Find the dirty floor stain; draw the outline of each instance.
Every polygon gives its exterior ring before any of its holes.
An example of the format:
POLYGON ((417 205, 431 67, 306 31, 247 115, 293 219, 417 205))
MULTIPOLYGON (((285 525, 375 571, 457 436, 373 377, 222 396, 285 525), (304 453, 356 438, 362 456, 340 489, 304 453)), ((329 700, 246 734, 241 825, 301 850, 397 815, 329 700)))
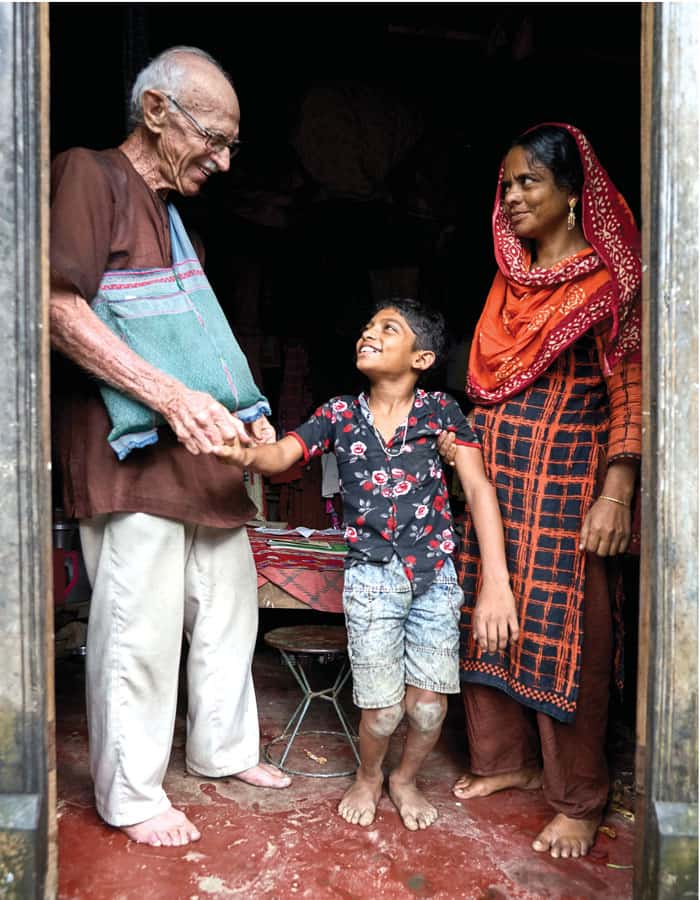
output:
MULTIPOLYGON (((466 764, 461 710, 458 698, 451 698, 449 715, 440 744, 429 760, 421 785, 439 810, 439 820, 425 832, 407 832, 386 795, 382 798, 374 824, 368 829, 349 826, 334 810, 350 779, 294 777, 292 788, 282 791, 256 789, 233 779, 207 780, 184 772, 184 709, 178 716, 175 741, 165 786, 173 804, 184 810, 203 834, 199 843, 181 848, 151 848, 130 842, 120 831, 104 826, 95 813, 88 770, 82 663, 76 661, 57 664, 57 747, 59 783, 59 900, 225 900, 229 898, 294 898, 356 900, 439 898, 462 900, 541 900, 545 898, 615 900, 632 897, 632 868, 609 868, 613 866, 631 866, 634 822, 614 812, 606 817, 609 834, 599 834, 593 855, 585 860, 556 860, 532 852, 529 844, 551 814, 540 793, 507 791, 490 798, 459 803, 449 789, 466 764)), ((261 647, 256 654, 255 671, 263 743, 277 736, 299 701, 298 689, 272 650, 261 647)), ((351 752, 342 739, 326 735, 302 735, 290 759, 291 766, 319 771, 351 767, 351 752)), ((326 705, 310 713, 305 729, 336 729, 332 710, 326 705)), ((358 721, 349 694, 343 701, 354 725, 358 721)), ((389 761, 396 758, 401 731, 395 737, 389 761)), ((333 675, 320 669, 319 680, 333 675)))

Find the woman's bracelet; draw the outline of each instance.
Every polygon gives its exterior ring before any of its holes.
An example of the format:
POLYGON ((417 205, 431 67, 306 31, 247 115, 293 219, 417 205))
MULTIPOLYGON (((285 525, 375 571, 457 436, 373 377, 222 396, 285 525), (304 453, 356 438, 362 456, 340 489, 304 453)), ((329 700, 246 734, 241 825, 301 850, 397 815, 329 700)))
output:
POLYGON ((630 503, 620 499, 606 495, 599 495, 599 499, 603 499, 623 506, 628 508, 630 507, 630 503))

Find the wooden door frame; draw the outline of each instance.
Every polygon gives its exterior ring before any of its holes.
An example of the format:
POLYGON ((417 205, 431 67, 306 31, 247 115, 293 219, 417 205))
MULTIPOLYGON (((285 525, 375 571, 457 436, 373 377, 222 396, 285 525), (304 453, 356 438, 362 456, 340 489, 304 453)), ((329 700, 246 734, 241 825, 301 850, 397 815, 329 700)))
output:
POLYGON ((643 432, 642 507, 643 535, 640 586, 639 679, 637 730, 637 824, 635 858, 635 898, 675 898, 698 895, 698 675, 698 488, 700 481, 698 406, 698 313, 700 306, 700 273, 698 265, 699 188, 698 60, 700 56, 700 6, 695 3, 645 3, 642 10, 642 130, 643 302, 643 432))
MULTIPOLYGON (((700 56, 700 17, 698 4, 646 3, 642 15, 642 165, 644 285, 644 355, 643 518, 637 780, 638 796, 635 898, 670 898, 697 893, 697 765, 698 485, 700 481, 698 450, 698 60, 700 56)), ((47 4, 0 3, 0 258, 0 324, 5 340, 0 357, 0 653, 0 887, 7 897, 55 897, 56 861, 53 653, 48 346, 48 97, 49 45, 47 4)))
POLYGON ((0 356, 0 670, 0 894, 7 897, 36 898, 55 895, 56 867, 53 652, 49 398, 48 291, 49 56, 47 3, 0 3, 0 267, 0 332, 4 338, 0 356))

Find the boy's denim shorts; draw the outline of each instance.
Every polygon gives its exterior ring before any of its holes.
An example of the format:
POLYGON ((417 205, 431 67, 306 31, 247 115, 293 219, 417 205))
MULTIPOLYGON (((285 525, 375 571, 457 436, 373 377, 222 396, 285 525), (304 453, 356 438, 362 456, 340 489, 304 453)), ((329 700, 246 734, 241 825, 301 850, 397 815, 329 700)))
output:
POLYGON ((416 597, 398 556, 394 555, 388 564, 359 563, 346 568, 343 598, 348 637, 348 651, 352 669, 354 703, 361 708, 384 708, 397 704, 404 698, 406 684, 444 694, 459 692, 459 620, 463 597, 452 561, 447 561, 428 590, 416 597))

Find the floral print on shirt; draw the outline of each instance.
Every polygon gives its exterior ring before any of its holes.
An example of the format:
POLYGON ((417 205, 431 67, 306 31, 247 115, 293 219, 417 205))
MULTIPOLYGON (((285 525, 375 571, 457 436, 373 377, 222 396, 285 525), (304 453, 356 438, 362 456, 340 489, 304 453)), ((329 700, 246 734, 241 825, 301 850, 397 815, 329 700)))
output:
POLYGON ((447 486, 437 447, 437 437, 442 430, 455 431, 457 444, 480 447, 478 439, 455 400, 447 394, 417 389, 411 411, 386 446, 377 434, 366 395, 335 397, 317 409, 308 421, 290 433, 302 444, 306 459, 332 450, 336 454, 343 500, 345 535, 349 548, 345 565, 361 562, 386 563, 397 553, 416 595, 428 589, 456 547, 447 486))

